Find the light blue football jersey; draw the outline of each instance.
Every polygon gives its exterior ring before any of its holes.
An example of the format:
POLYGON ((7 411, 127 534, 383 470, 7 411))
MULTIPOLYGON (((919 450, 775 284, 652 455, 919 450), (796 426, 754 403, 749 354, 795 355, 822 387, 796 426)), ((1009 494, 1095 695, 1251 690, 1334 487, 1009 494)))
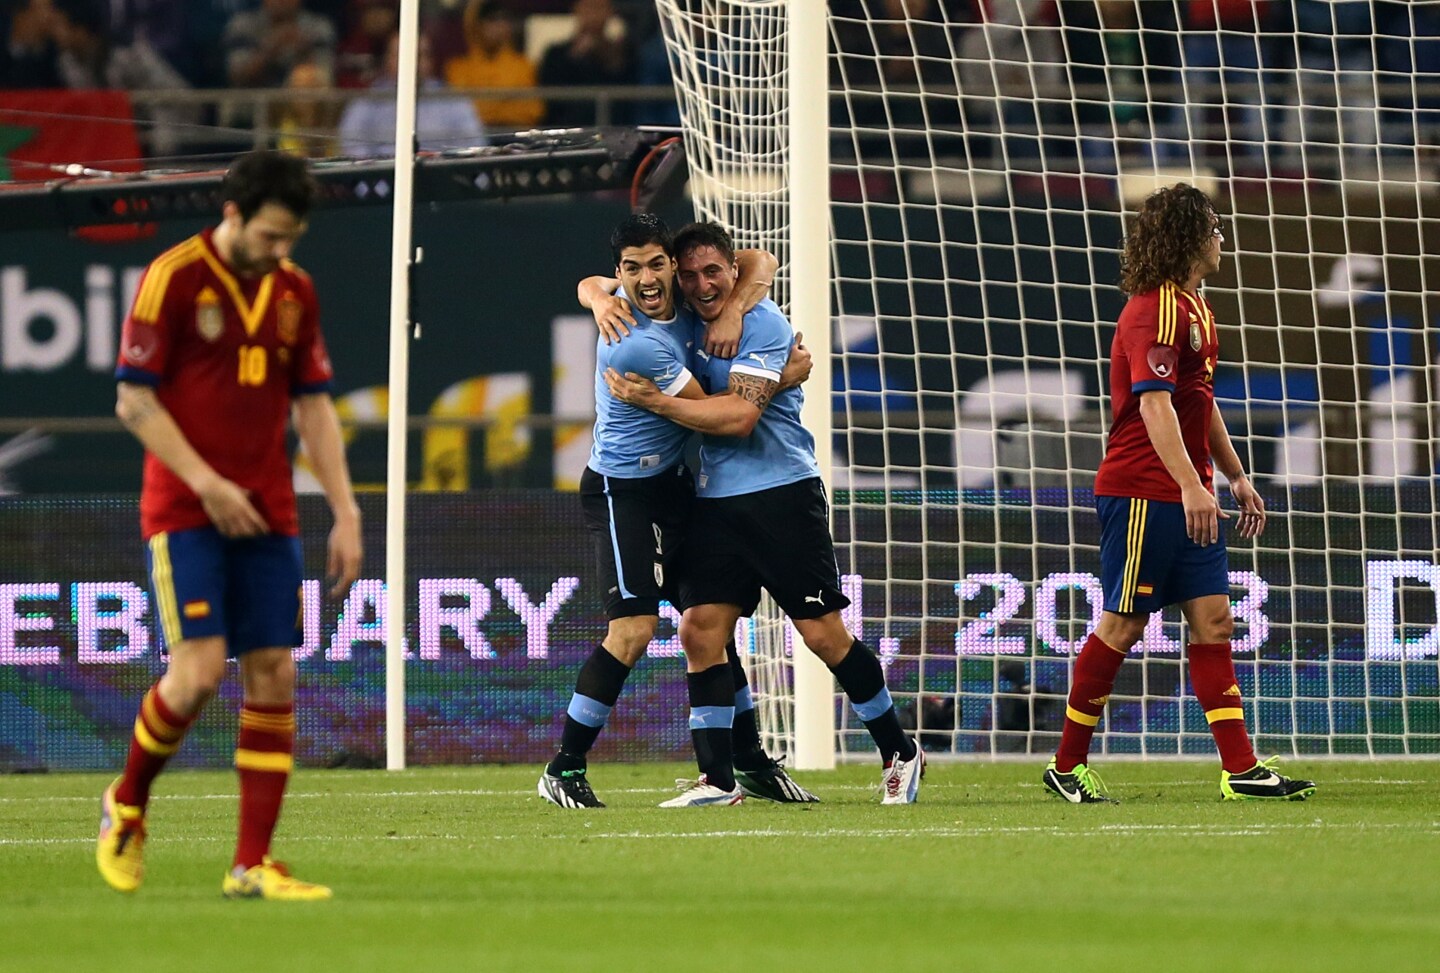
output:
MULTIPOLYGON (((748 438, 703 435, 697 493, 703 497, 725 497, 752 493, 819 476, 812 435, 802 425, 800 415, 804 397, 800 387, 777 391, 748 438)), ((765 377, 778 382, 790 352, 794 335, 792 325, 775 303, 767 298, 745 315, 738 353, 732 361, 710 356, 703 351, 703 322, 695 332, 692 368, 708 395, 727 390, 732 371, 765 377)))
POLYGON ((596 420, 593 431, 593 443, 588 466, 598 473, 616 477, 635 478, 651 476, 672 468, 683 460, 690 431, 670 421, 613 397, 602 376, 608 367, 622 373, 633 372, 652 380, 666 395, 677 395, 693 378, 688 366, 695 327, 693 311, 681 311, 668 322, 654 321, 634 309, 636 324, 629 335, 613 345, 597 338, 595 389, 596 420))

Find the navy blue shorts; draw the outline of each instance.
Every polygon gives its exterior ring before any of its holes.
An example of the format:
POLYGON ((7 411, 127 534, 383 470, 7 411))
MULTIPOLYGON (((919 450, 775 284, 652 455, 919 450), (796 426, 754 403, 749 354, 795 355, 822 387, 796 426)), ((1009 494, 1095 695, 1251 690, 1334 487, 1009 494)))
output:
POLYGON ((228 656, 235 657, 253 649, 299 646, 302 642, 301 596, 302 564, 299 538, 272 534, 247 538, 227 539, 212 526, 153 535, 147 543, 147 563, 160 631, 167 646, 186 639, 217 636, 226 638, 228 656))
POLYGON ((1101 496, 1095 500, 1101 525, 1101 575, 1105 610, 1123 614, 1149 614, 1166 606, 1213 594, 1229 594, 1228 563, 1223 520, 1218 541, 1202 548, 1187 536, 1184 509, 1181 503, 1101 496))
POLYGON ((848 606, 851 602, 842 590, 829 523, 828 502, 822 481, 817 477, 742 495, 697 500, 682 556, 685 565, 677 607, 711 604, 734 604, 746 618, 753 614, 764 588, 790 619, 815 619, 848 606))

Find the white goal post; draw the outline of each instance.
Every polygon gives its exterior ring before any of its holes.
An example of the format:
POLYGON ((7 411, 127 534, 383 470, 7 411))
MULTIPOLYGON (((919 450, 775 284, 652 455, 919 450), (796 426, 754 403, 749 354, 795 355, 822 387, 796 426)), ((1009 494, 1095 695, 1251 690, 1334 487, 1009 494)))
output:
MULTIPOLYGON (((881 655, 896 702, 931 751, 959 754, 1044 753, 1055 746, 1073 657, 1099 613, 1098 532, 1090 492, 1108 424, 1108 346, 1120 307, 1118 254, 1127 216, 1152 188, 1185 180, 1212 193, 1225 219, 1226 263, 1204 288, 1222 327, 1216 398, 1272 517, 1255 543, 1229 538, 1236 658, 1248 724, 1261 750, 1310 755, 1440 754, 1440 573, 1436 312, 1440 202, 1440 11, 1434 4, 1270 3, 1265 22, 1200 22, 1191 3, 877 0, 656 0, 677 88, 696 211, 782 258, 776 293, 818 354, 825 331, 837 394, 818 370, 805 392, 834 422, 806 419, 829 446, 837 556, 853 604, 846 622, 881 655), (830 196, 821 213, 795 209, 817 186, 830 196), (823 304, 831 327, 799 324, 823 304)), ((1213 753, 1208 730, 1185 677, 1179 616, 1157 616, 1120 676, 1095 746, 1107 753, 1151 756, 1213 753)), ((828 682, 788 672, 798 641, 786 625, 757 618, 751 660, 767 741, 795 757, 803 727, 817 727, 840 758, 869 751, 868 735, 828 682)))

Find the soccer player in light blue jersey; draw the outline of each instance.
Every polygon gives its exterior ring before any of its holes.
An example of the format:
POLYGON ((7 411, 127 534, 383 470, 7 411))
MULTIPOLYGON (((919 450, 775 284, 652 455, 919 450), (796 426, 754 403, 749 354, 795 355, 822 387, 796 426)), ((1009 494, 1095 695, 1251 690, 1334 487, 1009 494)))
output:
MULTIPOLYGON (((703 434, 697 500, 681 558, 684 568, 678 585, 684 610, 680 632, 691 666, 719 659, 739 617, 753 614, 763 587, 793 621, 808 647, 828 665, 877 744, 885 766, 883 804, 914 803, 924 771, 924 754, 901 727, 875 653, 848 632, 839 612, 850 603, 842 592, 828 520, 828 505, 815 456, 813 438, 800 422, 803 391, 780 384, 795 332, 785 315, 768 297, 746 314, 737 353, 731 361, 697 350, 691 387, 667 395, 644 373, 625 374, 612 367, 604 376, 614 397, 703 434)), ((739 279, 734 246, 726 230, 710 222, 686 226, 674 238, 680 288, 705 327, 717 320, 739 279)), ((678 800, 701 804, 709 795, 703 780, 678 800)))
MULTIPOLYGON (((582 668, 565 719, 559 751, 546 767, 537 786, 539 795, 561 808, 603 807, 587 779, 587 755, 604 726, 630 672, 655 634, 661 597, 674 601, 675 560, 694 499, 693 477, 683 458, 690 432, 652 413, 610 397, 602 376, 610 367, 645 376, 663 395, 677 394, 693 384, 687 361, 696 326, 690 311, 681 318, 676 305, 670 232, 661 220, 646 213, 623 220, 611 236, 620 296, 630 326, 625 340, 597 342, 596 412, 593 449, 579 488, 586 526, 594 542, 609 623, 607 633, 582 668)), ((691 676, 692 707, 706 724, 733 702, 734 689, 728 664, 720 673, 705 676, 698 705, 691 676)), ((592 304, 588 280, 579 290, 582 304, 592 304)), ((743 795, 732 779, 726 793, 736 801, 743 795)), ((704 725, 696 730, 703 747, 710 734, 704 725)), ((755 273, 773 274, 773 267, 758 262, 755 273)), ((715 758, 730 767, 729 750, 715 758)), ((615 308, 608 304, 597 319, 615 308)))

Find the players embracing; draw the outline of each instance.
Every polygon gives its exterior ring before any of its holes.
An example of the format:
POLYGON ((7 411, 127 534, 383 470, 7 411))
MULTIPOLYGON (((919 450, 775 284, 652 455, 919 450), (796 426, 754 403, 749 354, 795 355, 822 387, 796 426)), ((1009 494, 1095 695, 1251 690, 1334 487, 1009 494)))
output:
MULTIPOLYGON (((696 506, 682 558, 684 569, 678 585, 683 611, 680 634, 690 664, 718 663, 740 617, 752 614, 764 589, 791 619, 808 648, 826 663, 875 741, 884 765, 883 804, 914 803, 925 768, 925 755, 901 727, 877 656, 847 630, 840 613, 850 602, 842 591, 829 525, 828 504, 810 434, 800 421, 803 391, 781 385, 794 334, 790 321, 768 297, 746 313, 736 355, 729 359, 699 351, 707 330, 715 324, 740 279, 735 247, 728 233, 716 223, 691 223, 674 236, 680 289, 701 321, 690 394, 667 395, 646 375, 609 368, 604 377, 613 396, 702 434, 696 506)), ((701 802, 707 796, 703 779, 676 801, 701 802)))

